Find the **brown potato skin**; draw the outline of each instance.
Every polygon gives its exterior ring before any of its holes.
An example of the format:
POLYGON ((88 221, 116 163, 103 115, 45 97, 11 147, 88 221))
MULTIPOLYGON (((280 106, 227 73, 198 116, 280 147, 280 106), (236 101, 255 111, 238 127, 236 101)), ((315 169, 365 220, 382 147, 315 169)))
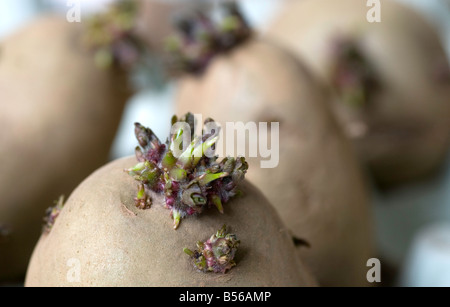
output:
POLYGON ((123 108, 130 94, 125 74, 117 70, 101 70, 96 67, 91 53, 84 49, 79 42, 81 31, 80 24, 71 23, 54 16, 46 16, 34 21, 1 43, 0 68, 0 159, 1 163, 0 170, 0 223, 9 226, 12 232, 10 238, 0 245, 0 281, 23 280, 32 251, 41 231, 43 216, 46 208, 52 206, 61 194, 69 195, 79 182, 97 168, 107 162, 110 147, 120 120, 123 108))
POLYGON ((323 286, 354 286, 367 285, 366 274, 366 261, 373 256, 371 218, 365 180, 349 143, 341 131, 329 108, 327 91, 314 79, 295 57, 267 41, 255 39, 214 60, 202 76, 184 76, 179 82, 179 91, 177 97, 177 114, 182 115, 188 110, 216 120, 224 126, 226 121, 280 122, 280 163, 275 169, 264 169, 259 166, 260 159, 248 159, 250 165, 247 178, 261 190, 275 207, 282 219, 295 236, 310 243, 311 249, 300 245, 297 250, 323 286))
POLYGON ((164 198, 160 195, 152 194, 152 207, 147 210, 136 209, 134 202, 137 186, 136 181, 122 170, 136 164, 136 157, 127 157, 110 163, 95 172, 79 185, 70 197, 49 234, 43 234, 36 247, 28 269, 25 286, 221 286, 225 287, 238 286, 315 286, 316 282, 296 256, 294 246, 287 230, 269 203, 255 187, 245 181, 241 187, 244 196, 236 197, 224 206, 224 215, 212 208, 199 216, 184 219, 177 230, 173 230, 173 222, 163 204, 164 198), (237 266, 225 274, 203 273, 196 270, 183 250, 186 247, 194 250, 196 241, 207 239, 220 228, 225 223, 238 237, 241 243, 236 256, 237 266), (69 269, 66 262, 72 258, 79 259, 81 271, 79 283, 71 283, 66 279, 69 269))
POLYGON ((331 86, 330 68, 336 60, 333 55, 330 47, 334 39, 339 36, 358 40, 364 54, 376 69, 381 86, 376 92, 370 107, 364 109, 352 108, 338 100, 333 103, 333 108, 346 131, 354 124, 364 124, 368 130, 364 136, 354 138, 354 145, 360 157, 370 170, 379 186, 386 189, 425 179, 435 174, 445 161, 450 143, 450 80, 449 76, 439 79, 439 71, 449 67, 444 50, 437 33, 422 17, 411 9, 395 1, 381 1, 381 23, 369 23, 365 17, 370 8, 366 6, 366 1, 352 0, 305 0, 287 2, 286 7, 268 28, 267 37, 276 40, 303 59, 308 66, 326 83, 331 86))

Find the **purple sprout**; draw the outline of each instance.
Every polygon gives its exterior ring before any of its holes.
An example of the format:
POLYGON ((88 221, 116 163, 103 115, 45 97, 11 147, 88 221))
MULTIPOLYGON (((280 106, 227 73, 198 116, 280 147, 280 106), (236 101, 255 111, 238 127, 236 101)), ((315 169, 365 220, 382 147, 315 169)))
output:
MULTIPOLYGON (((244 158, 224 158, 221 162, 217 161, 218 156, 208 157, 205 151, 212 150, 218 139, 218 128, 212 133, 203 132, 203 136, 194 137, 194 116, 189 112, 184 119, 173 118, 171 123, 186 123, 191 129, 180 128, 167 140, 166 144, 162 144, 151 129, 145 127, 138 123, 135 124, 135 132, 139 145, 135 151, 138 162, 134 167, 125 170, 139 182, 138 193, 135 202, 137 207, 143 209, 149 208, 151 204, 150 191, 164 195, 166 208, 169 209, 174 222, 174 229, 178 228, 181 220, 187 216, 198 215, 208 208, 215 207, 223 214, 223 205, 237 194, 238 183, 244 179, 248 166, 244 158), (178 154, 175 146, 180 146, 184 133, 189 133, 190 129, 190 144, 178 154)), ((215 123, 211 119, 207 119, 205 123, 215 123)))
POLYGON ((53 227, 55 222, 64 206, 64 196, 60 196, 60 197, 54 206, 47 209, 43 220, 44 220, 44 225, 43 230, 45 233, 49 233, 53 227))
POLYGON ((357 42, 351 39, 340 37, 334 41, 332 52, 335 59, 331 71, 331 78, 334 87, 348 105, 355 106, 362 106, 367 105, 371 102, 373 95, 380 86, 376 71, 373 66, 364 54, 357 42))
POLYGON ((140 60, 145 49, 143 45, 134 33, 134 29, 138 3, 134 0, 120 0, 113 3, 106 12, 97 14, 87 20, 87 29, 84 38, 85 44, 91 49, 95 50, 95 61, 97 65, 102 68, 109 68, 114 65, 118 65, 126 70, 130 69, 136 65, 140 60))
POLYGON ((194 263, 195 268, 202 272, 226 273, 233 267, 236 265, 234 260, 236 252, 239 246, 240 242, 234 234, 230 234, 226 232, 226 225, 225 225, 213 235, 205 242, 198 241, 196 245, 197 245, 198 250, 191 251, 191 250, 187 248, 183 249, 185 253, 190 256, 194 263))
POLYGON ((205 69, 213 58, 218 54, 224 53, 247 41, 252 36, 252 32, 248 23, 235 2, 224 2, 221 7, 219 20, 214 20, 210 17, 199 11, 192 14, 184 16, 175 22, 177 32, 166 39, 166 48, 168 55, 168 67, 172 74, 177 75, 185 73, 201 74, 205 69))

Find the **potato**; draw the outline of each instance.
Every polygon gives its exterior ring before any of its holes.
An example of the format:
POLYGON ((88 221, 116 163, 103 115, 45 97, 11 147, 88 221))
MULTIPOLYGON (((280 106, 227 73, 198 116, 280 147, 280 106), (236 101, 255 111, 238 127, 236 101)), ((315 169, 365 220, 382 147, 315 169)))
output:
MULTIPOLYGON (((327 92, 294 56, 268 41, 256 37, 248 39, 224 54, 216 54, 202 73, 182 75, 178 81, 179 90, 176 99, 177 113, 182 114, 189 110, 195 113, 211 116, 225 127, 225 122, 279 122, 279 164, 274 168, 262 168, 260 162, 267 159, 249 157, 249 150, 245 154, 250 166, 247 176, 265 195, 274 206, 295 237, 307 241, 312 247, 296 246, 299 253, 322 285, 346 286, 367 285, 366 274, 366 261, 373 256, 371 221, 368 198, 363 175, 349 143, 343 134, 329 109, 327 92)), ((258 145, 258 138, 248 137, 247 144, 253 147, 258 145)))
POLYGON ((150 209, 144 210, 136 208, 133 198, 136 194, 136 181, 122 170, 136 164, 134 156, 114 161, 96 171, 78 186, 67 201, 49 233, 43 234, 35 249, 27 273, 25 286, 312 286, 317 284, 296 256, 294 246, 287 230, 269 203, 255 187, 248 183, 242 183, 243 196, 236 197, 224 206, 224 215, 214 209, 208 210, 201 215, 186 218, 177 230, 173 230, 168 210, 164 208, 164 197, 160 194, 151 193, 152 205, 150 209), (196 240, 205 241, 224 224, 228 225, 241 242, 235 258, 237 265, 225 274, 205 273, 196 270, 187 255, 183 252, 184 248, 194 248, 196 240), (80 272, 73 271, 78 267, 80 272))
POLYGON ((269 26, 267 36, 275 40, 302 58, 312 71, 336 91, 336 100, 332 104, 344 128, 353 140, 357 151, 381 188, 393 188, 403 184, 428 178, 441 168, 450 144, 450 68, 437 33, 420 15, 396 1, 381 1, 380 23, 369 23, 366 17, 372 8, 365 5, 367 1, 353 0, 305 0, 289 2, 275 21, 269 26))
POLYGON ((1 133, 0 158, 2 162, 0 174, 0 223, 9 228, 9 237, 0 247, 0 281, 19 280, 24 277, 29 258, 40 233, 43 213, 62 194, 68 195, 82 179, 107 161, 110 147, 120 120, 123 108, 130 94, 125 73, 117 68, 106 70, 98 69, 94 63, 93 55, 82 46, 80 39, 82 30, 78 24, 72 24, 53 16, 46 16, 34 21, 1 43, 0 68, 0 117, 1 133))

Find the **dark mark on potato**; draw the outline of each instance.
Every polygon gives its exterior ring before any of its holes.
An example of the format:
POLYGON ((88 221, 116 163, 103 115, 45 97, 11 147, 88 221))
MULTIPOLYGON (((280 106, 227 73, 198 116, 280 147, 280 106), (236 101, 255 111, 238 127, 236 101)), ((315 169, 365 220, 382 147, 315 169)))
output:
POLYGON ((0 244, 2 243, 6 243, 10 237, 12 232, 10 227, 9 227, 4 224, 0 224, 0 244))
POLYGON ((302 246, 304 247, 311 248, 311 247, 310 243, 303 239, 299 238, 298 238, 294 236, 293 238, 292 236, 293 241, 295 246, 298 247, 302 246))

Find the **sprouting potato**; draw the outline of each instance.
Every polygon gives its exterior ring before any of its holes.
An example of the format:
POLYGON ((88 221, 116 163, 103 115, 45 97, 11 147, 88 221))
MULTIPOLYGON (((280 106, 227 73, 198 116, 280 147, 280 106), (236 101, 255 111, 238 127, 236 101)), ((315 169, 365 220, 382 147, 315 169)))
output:
POLYGON ((192 146, 175 158, 172 144, 180 133, 175 133, 169 144, 162 144, 151 130, 136 124, 136 133, 140 146, 136 151, 136 156, 116 160, 99 169, 82 182, 71 195, 61 210, 50 210, 47 221, 53 221, 41 237, 34 251, 27 273, 25 286, 272 286, 316 286, 315 280, 297 255, 290 233, 266 198, 252 185, 243 179, 247 167, 244 160, 227 159, 220 162, 201 154, 198 158, 195 154, 203 145, 193 141, 192 146), (182 223, 178 218, 179 214, 183 219, 182 223), (192 246, 197 242, 197 250, 192 246))
POLYGON ((333 107, 338 118, 348 135, 353 139, 355 147, 361 159, 372 174, 375 182, 382 188, 394 188, 404 184, 427 179, 438 172, 446 159, 450 142, 450 69, 443 46, 435 29, 417 13, 397 1, 381 1, 379 15, 376 6, 367 6, 366 1, 352 0, 307 0, 289 2, 281 13, 268 28, 267 36, 281 44, 303 59, 310 69, 334 91, 333 107), (375 17, 380 17, 380 22, 369 23, 375 17))
MULTIPOLYGON (((301 61, 269 40, 263 39, 252 33, 241 14, 232 6, 221 23, 205 38, 204 15, 199 19, 188 19, 179 24, 182 35, 172 37, 169 46, 172 51, 172 66, 178 77, 178 92, 176 97, 177 113, 182 114, 189 111, 216 119, 225 130, 226 122, 261 123, 268 122, 270 139, 273 128, 271 122, 279 122, 279 135, 269 140, 269 146, 272 150, 274 164, 269 168, 262 168, 261 161, 269 158, 251 158, 246 148, 246 157, 249 164, 248 179, 259 188, 274 206, 298 242, 307 242, 310 247, 298 243, 297 250, 322 285, 366 285, 366 261, 373 256, 371 215, 364 177, 351 145, 342 132, 329 107, 329 92, 312 75, 301 61)), ((260 140, 251 136, 246 139, 249 147, 258 148, 260 140)), ((245 135, 245 131, 240 131, 240 136, 245 135)))

